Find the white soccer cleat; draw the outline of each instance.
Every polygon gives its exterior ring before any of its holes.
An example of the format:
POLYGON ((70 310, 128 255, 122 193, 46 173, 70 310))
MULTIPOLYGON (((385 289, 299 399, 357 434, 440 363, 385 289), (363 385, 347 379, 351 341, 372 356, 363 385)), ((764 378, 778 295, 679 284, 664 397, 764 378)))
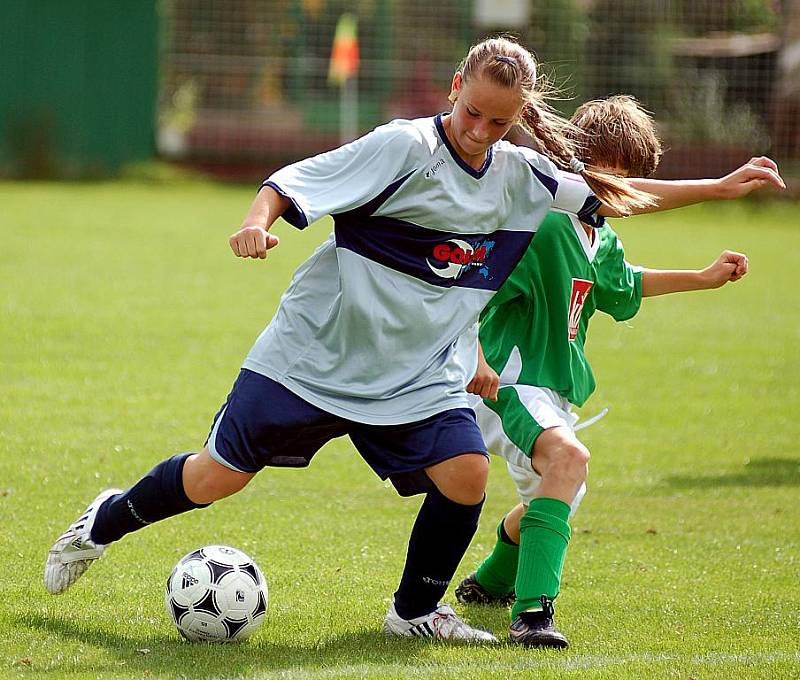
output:
POLYGON ((122 493, 121 489, 106 489, 99 494, 76 521, 62 534, 49 551, 45 565, 44 582, 46 589, 52 594, 59 594, 65 591, 77 581, 94 561, 102 555, 105 549, 105 545, 95 544, 89 537, 99 507, 112 495, 122 493))
POLYGON ((384 630, 387 636, 396 636, 417 637, 476 643, 498 643, 497 638, 489 632, 471 627, 459 618, 450 606, 441 604, 430 614, 408 620, 401 618, 397 613, 393 604, 387 613, 384 624, 384 630))

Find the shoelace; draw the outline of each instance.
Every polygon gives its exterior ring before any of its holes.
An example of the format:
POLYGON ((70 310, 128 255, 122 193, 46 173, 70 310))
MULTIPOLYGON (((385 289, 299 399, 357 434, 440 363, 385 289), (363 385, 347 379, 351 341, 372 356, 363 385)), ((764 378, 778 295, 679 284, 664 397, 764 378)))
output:
POLYGON ((540 602, 542 606, 542 612, 548 619, 552 619, 554 615, 554 609, 552 601, 547 596, 543 594, 540 598, 540 602))

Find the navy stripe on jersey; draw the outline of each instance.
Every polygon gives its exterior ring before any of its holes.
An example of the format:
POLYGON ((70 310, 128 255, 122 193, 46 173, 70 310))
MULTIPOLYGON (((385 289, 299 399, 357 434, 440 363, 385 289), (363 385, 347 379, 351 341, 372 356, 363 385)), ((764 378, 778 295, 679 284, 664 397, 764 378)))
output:
POLYGON ((380 264, 440 287, 461 287, 496 291, 508 277, 526 250, 533 236, 532 232, 501 230, 488 234, 466 234, 433 230, 390 217, 357 215, 351 212, 334 215, 336 246, 350 250, 380 264))
POLYGON ((599 228, 603 226, 605 222, 604 216, 598 215, 597 210, 602 206, 602 202, 594 196, 588 196, 583 205, 577 214, 579 220, 595 228, 599 228))
POLYGON ((452 157, 463 170, 475 178, 479 179, 485 175, 491 164, 493 156, 493 148, 489 147, 485 161, 479 170, 474 169, 461 158, 455 150, 447 136, 442 121, 443 114, 438 114, 435 118, 435 123, 436 129, 442 141, 452 157))
POLYGON ((558 181, 554 178, 547 175, 536 168, 532 164, 528 163, 528 165, 540 183, 544 186, 554 199, 555 199, 558 186, 558 181))
POLYGON ((366 216, 371 215, 381 207, 393 194, 397 192, 405 181, 414 174, 414 170, 390 184, 379 194, 365 204, 345 213, 340 213, 343 215, 352 214, 353 216, 362 215, 366 216))
POLYGON ((270 181, 264 181, 260 187, 270 187, 283 197, 289 200, 290 204, 281 216, 286 221, 290 224, 300 229, 303 229, 308 226, 308 219, 304 212, 293 198, 286 193, 283 189, 274 182, 270 181))

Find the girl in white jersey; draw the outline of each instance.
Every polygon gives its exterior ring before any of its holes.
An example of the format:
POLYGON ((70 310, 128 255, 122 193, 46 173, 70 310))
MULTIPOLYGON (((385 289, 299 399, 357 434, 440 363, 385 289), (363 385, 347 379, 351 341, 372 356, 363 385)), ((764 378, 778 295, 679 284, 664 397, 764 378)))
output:
POLYGON ((55 543, 45 565, 45 585, 54 595, 69 588, 110 543, 143 526, 211 503, 239 491, 265 466, 305 466, 326 440, 346 434, 377 475, 390 479, 401 494, 426 494, 412 533, 402 579, 384 623, 387 634, 494 642, 492 634, 469 627, 440 601, 477 527, 488 471, 487 452, 464 391, 477 363, 476 326, 478 314, 523 254, 539 222, 553 206, 592 224, 596 213, 625 214, 747 193, 763 183, 783 184, 770 160, 758 161, 721 180, 683 183, 631 183, 583 169, 564 131, 566 123, 548 111, 536 90, 536 66, 530 53, 511 41, 493 38, 472 48, 452 80, 452 114, 387 124, 348 145, 281 169, 265 181, 242 225, 229 242, 239 257, 262 258, 279 241, 267 232, 279 215, 301 229, 325 214, 334 216, 335 231, 296 273, 274 317, 252 348, 200 454, 175 455, 159 464, 127 491, 104 490, 55 543), (525 124, 547 150, 548 157, 500 140, 516 122, 525 124), (560 172, 571 165, 586 179, 560 172))

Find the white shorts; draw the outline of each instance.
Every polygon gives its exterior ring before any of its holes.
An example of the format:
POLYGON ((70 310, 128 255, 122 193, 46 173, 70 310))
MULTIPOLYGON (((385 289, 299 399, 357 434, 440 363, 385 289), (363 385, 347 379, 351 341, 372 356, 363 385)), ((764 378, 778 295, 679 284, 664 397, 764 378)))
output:
MULTIPOLYGON (((475 395, 468 395, 489 452, 506 459, 508 469, 522 503, 528 505, 537 491, 541 478, 532 468, 531 455, 536 439, 544 430, 559 426, 568 427, 573 433, 578 416, 571 411, 572 405, 553 390, 529 385, 516 384, 501 386, 498 395, 498 401, 491 407, 487 406, 481 398, 475 395)), ((583 483, 571 505, 571 515, 575 512, 586 491, 586 487, 583 483)))

